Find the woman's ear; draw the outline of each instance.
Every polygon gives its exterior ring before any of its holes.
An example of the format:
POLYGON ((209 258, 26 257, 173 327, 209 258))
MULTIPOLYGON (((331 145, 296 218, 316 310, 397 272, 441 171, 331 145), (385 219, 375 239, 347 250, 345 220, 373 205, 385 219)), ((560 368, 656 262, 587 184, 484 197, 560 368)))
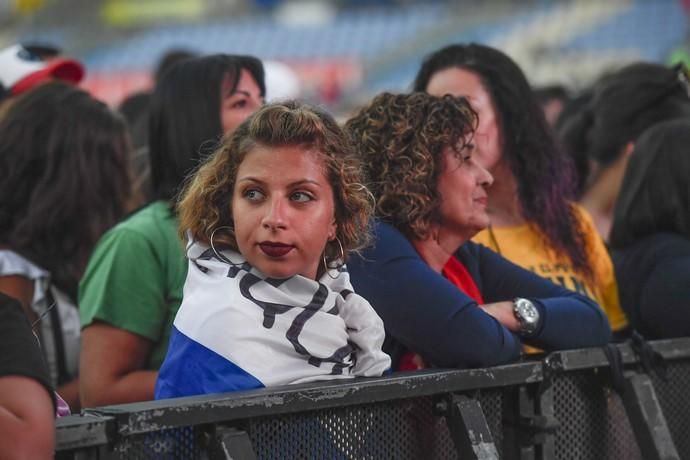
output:
POLYGON ((332 241, 336 239, 337 235, 337 224, 334 217, 332 223, 331 221, 330 228, 328 234, 328 241, 332 241))

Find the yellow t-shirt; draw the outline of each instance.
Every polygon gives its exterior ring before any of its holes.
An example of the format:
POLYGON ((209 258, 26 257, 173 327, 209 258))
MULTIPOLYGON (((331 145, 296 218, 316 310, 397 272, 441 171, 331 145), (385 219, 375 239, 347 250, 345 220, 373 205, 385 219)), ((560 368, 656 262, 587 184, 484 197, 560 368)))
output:
POLYGON ((514 263, 532 271, 541 276, 574 291, 587 296, 597 302, 604 310, 614 331, 619 331, 629 324, 620 306, 618 290, 612 263, 606 247, 598 234, 588 213, 577 204, 573 204, 587 245, 589 258, 593 271, 593 282, 587 281, 585 276, 575 271, 567 255, 559 254, 547 245, 546 239, 538 230, 527 224, 505 227, 493 227, 490 232, 487 228, 476 235, 472 240, 477 243, 485 245, 514 263))

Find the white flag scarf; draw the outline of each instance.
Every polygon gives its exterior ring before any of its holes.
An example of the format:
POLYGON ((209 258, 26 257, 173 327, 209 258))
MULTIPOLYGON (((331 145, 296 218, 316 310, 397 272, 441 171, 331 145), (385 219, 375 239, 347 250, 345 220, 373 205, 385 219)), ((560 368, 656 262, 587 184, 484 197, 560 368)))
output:
POLYGON ((182 303, 175 319, 167 355, 160 371, 156 387, 156 399, 222 392, 261 387, 358 376, 378 376, 390 368, 390 358, 380 350, 385 336, 382 321, 367 301, 353 292, 345 266, 334 280, 325 273, 318 282, 298 275, 284 280, 268 278, 249 265, 239 253, 231 251, 217 252, 206 245, 194 241, 188 248, 189 265, 182 303))

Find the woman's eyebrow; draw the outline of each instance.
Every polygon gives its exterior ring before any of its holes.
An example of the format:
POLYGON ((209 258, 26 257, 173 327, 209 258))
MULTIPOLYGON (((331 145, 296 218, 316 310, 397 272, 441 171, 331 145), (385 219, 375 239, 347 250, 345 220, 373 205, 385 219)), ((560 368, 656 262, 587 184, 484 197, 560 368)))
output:
POLYGON ((236 90, 227 95, 229 96, 228 97, 235 95, 242 95, 248 97, 250 97, 251 96, 249 92, 245 90, 236 90))
MULTIPOLYGON (((299 187, 301 185, 313 185, 317 187, 322 187, 321 183, 313 179, 301 179, 290 183, 286 185, 289 188, 299 187)), ((235 183, 239 184, 241 182, 253 182, 260 185, 264 185, 267 183, 253 176, 246 176, 242 177, 238 177, 235 183)))
POLYGON ((236 183, 247 181, 253 182, 261 184, 263 184, 265 183, 261 180, 255 177, 251 176, 244 176, 246 177, 241 177, 237 178, 236 183))
POLYGON ((291 187, 293 187, 308 184, 314 185, 320 187, 323 185, 317 181, 310 179, 303 179, 287 184, 291 187))
MULTIPOLYGON (((290 183, 286 185, 289 187, 294 187, 307 184, 314 185, 321 188, 322 184, 315 180, 309 179, 301 179, 290 183)), ((246 177, 241 177, 236 180, 236 183, 244 182, 248 181, 260 184, 265 184, 266 182, 253 176, 244 176, 246 177)))

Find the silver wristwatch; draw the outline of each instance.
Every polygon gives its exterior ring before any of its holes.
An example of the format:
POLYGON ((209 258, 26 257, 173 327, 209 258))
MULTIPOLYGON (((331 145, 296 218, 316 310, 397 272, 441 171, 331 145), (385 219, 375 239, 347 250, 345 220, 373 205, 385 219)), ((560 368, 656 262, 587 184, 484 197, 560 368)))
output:
POLYGON ((540 319, 540 313, 532 301, 524 298, 515 298, 513 301, 513 312, 520 326, 519 330, 519 334, 524 337, 531 337, 537 330, 540 319))

